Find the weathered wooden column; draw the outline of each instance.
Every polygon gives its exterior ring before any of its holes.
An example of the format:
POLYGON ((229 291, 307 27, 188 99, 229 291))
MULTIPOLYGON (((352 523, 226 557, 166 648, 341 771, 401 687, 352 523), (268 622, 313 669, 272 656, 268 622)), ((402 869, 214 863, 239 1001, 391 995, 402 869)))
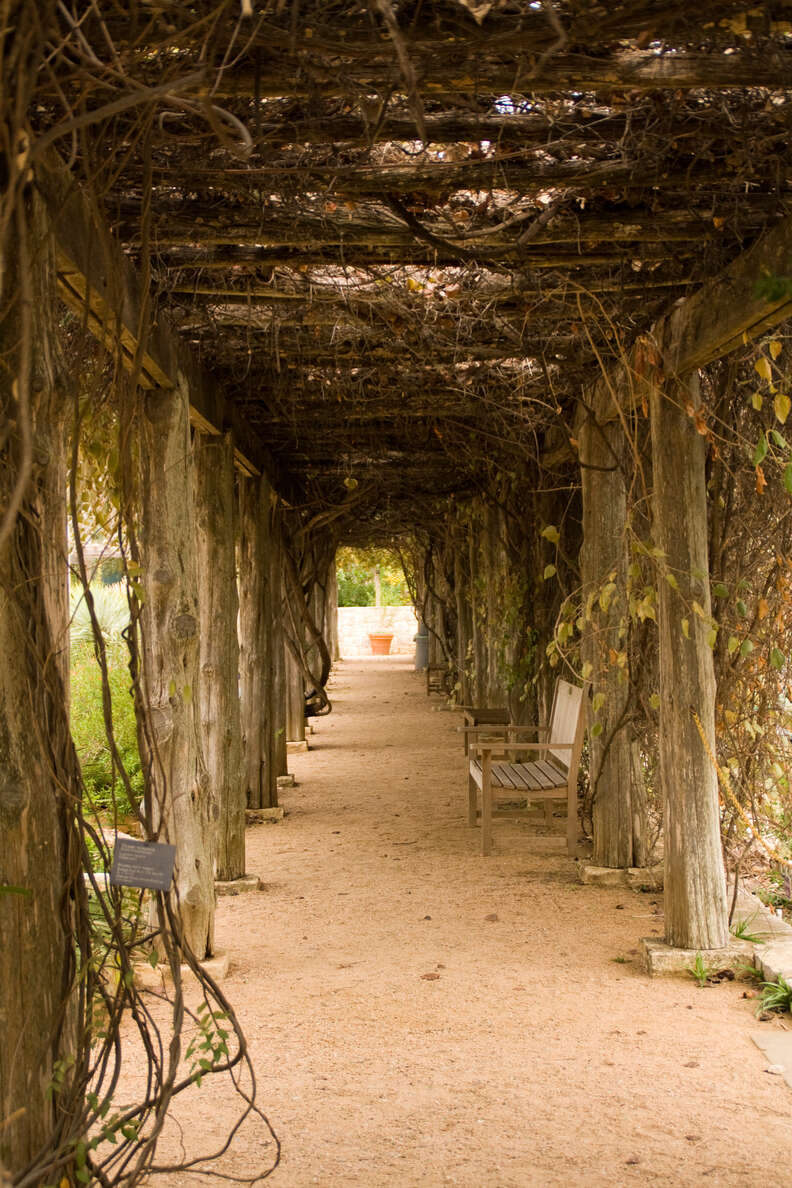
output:
POLYGON ((245 875, 245 814, 246 800, 242 764, 242 739, 239 690, 239 646, 237 632, 238 597, 236 581, 234 451, 231 434, 214 436, 197 433, 194 444, 200 626, 200 672, 199 701, 203 748, 212 797, 217 811, 215 830, 215 877, 221 881, 235 880, 245 875))
POLYGON ((326 638, 331 659, 334 663, 340 659, 338 627, 338 594, 337 573, 335 556, 333 556, 328 571, 326 590, 325 618, 326 626, 326 638))
POLYGON ((268 480, 263 475, 260 479, 239 479, 240 537, 238 570, 240 609, 239 617, 241 702, 246 798, 249 808, 264 808, 276 803, 276 775, 271 771, 272 695, 272 635, 273 609, 270 585, 272 565, 271 549, 272 493, 268 480))
POLYGON ((487 673, 486 660, 487 656, 485 631, 484 568, 482 561, 481 532, 481 518, 477 513, 479 508, 475 508, 468 526, 469 563, 472 635, 472 700, 475 705, 487 706, 487 673))
POLYGON ((283 545, 280 524, 280 511, 274 500, 271 512, 271 563, 270 576, 272 671, 272 684, 270 702, 272 717, 272 774, 275 792, 277 796, 277 777, 288 773, 286 719, 286 649, 283 625, 283 545))
POLYGON ((457 662, 460 686, 460 700, 462 704, 472 704, 473 695, 470 674, 470 663, 469 650, 472 646, 472 614, 468 550, 464 524, 462 523, 460 535, 457 539, 454 554, 454 583, 457 617, 457 662))
POLYGON ((685 385, 655 384, 651 392, 651 432, 654 485, 654 539, 663 552, 665 573, 674 580, 675 587, 662 575, 659 580, 658 617, 660 648, 660 774, 665 806, 665 894, 666 942, 689 950, 723 947, 728 937, 725 879, 720 836, 716 774, 700 736, 693 712, 697 715, 714 756, 715 752, 715 682, 712 652, 708 638, 711 605, 708 575, 705 444, 685 406, 699 404, 698 375, 693 375, 685 385), (690 612, 694 600, 703 609, 704 619, 690 612))
POLYGON ((141 523, 140 538, 145 599, 142 607, 144 695, 149 709, 152 749, 150 756, 152 819, 161 839, 176 846, 175 888, 184 938, 199 959, 212 954, 215 899, 213 841, 216 811, 201 745, 200 726, 199 610, 192 455, 187 391, 183 385, 172 390, 156 389, 144 394, 141 421, 141 523))
POLYGON ((583 640, 584 659, 591 663, 592 692, 598 707, 594 719, 598 733, 589 732, 590 778, 594 793, 593 812, 594 845, 592 863, 598 866, 620 868, 643 866, 646 860, 646 808, 643 788, 633 785, 630 730, 624 724, 629 698, 628 669, 615 663, 613 658, 622 648, 618 627, 627 614, 626 595, 628 559, 627 524, 627 500, 624 475, 629 456, 621 422, 613 421, 600 425, 588 417, 579 432, 583 512, 583 544, 580 555, 583 603, 592 602, 592 617, 583 640))
POLYGON ((286 734, 287 742, 305 742, 305 684, 302 672, 288 647, 286 653, 286 734))
POLYGON ((84 896, 78 856, 68 854, 77 837, 72 823, 79 792, 69 730, 64 676, 69 613, 60 592, 66 571, 64 444, 61 398, 55 391, 48 337, 55 322, 52 260, 35 231, 33 212, 21 209, 8 241, 13 246, 0 261, 0 354, 0 417, 6 430, 0 449, 0 522, 19 496, 18 511, 5 526, 6 538, 0 544, 0 932, 0 1164, 12 1175, 21 1171, 59 1130, 68 1140, 69 1126, 63 1101, 52 1090, 54 1062, 73 1056, 69 1000, 76 975, 71 915, 75 898, 84 896), (33 467, 26 479, 24 434, 29 425, 33 467))

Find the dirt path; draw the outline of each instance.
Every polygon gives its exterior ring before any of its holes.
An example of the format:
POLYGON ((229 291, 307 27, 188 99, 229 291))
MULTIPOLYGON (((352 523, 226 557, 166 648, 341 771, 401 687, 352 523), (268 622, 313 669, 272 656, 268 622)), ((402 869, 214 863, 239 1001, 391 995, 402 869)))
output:
MULTIPOLYGON (((649 981, 637 970, 634 953, 637 937, 663 931, 657 895, 582 888, 565 856, 562 821, 553 835, 534 823, 496 822, 496 855, 484 861, 465 819, 466 776, 456 714, 433 712, 419 677, 404 660, 342 662, 334 679, 335 713, 319 722, 310 753, 291 756, 299 786, 285 791, 286 821, 249 830, 248 870, 261 874, 266 892, 220 902, 217 935, 233 961, 224 988, 244 1022, 258 1072, 260 1099, 283 1143, 283 1160, 269 1183, 287 1188, 311 1185, 495 1188, 621 1185, 749 1185, 788 1182, 792 1140, 792 1097, 748 1038, 758 1026, 736 983, 700 991, 691 979, 649 981)), ((177 1111, 190 1152, 222 1135, 231 1107, 210 1081, 177 1111)), ((261 1129, 244 1134, 218 1168, 245 1175, 262 1163, 261 1129)), ((208 1177, 159 1177, 158 1184, 216 1183, 208 1177)))

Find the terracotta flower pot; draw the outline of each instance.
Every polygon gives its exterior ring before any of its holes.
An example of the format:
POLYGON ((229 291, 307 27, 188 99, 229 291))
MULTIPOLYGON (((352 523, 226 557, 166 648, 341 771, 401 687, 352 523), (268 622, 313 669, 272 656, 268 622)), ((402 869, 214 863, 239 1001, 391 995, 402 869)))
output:
POLYGON ((373 655, 389 655, 391 644, 393 638, 393 634, 389 632, 375 632, 368 635, 373 655))

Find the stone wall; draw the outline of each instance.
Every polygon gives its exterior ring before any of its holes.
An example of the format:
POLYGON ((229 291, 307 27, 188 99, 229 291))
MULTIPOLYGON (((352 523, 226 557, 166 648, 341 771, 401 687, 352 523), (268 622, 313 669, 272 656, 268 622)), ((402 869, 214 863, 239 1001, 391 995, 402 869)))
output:
POLYGON ((340 607, 338 611, 339 643, 341 658, 366 657, 373 655, 367 633, 386 631, 393 633, 390 655, 413 655, 415 651, 414 637, 417 631, 417 620, 412 606, 396 606, 392 607, 340 607))

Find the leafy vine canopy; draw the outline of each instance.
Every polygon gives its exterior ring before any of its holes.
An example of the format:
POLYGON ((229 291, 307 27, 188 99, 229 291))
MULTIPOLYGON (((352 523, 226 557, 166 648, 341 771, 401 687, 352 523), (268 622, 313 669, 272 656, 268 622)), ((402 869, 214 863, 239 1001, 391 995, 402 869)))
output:
POLYGON ((372 543, 424 522, 440 502, 490 487, 495 475, 551 484, 575 461, 572 421, 579 394, 667 309, 718 271, 789 210, 791 28, 785 3, 680 3, 492 0, 371 0, 367 3, 272 0, 131 1, 14 4, 17 23, 5 31, 6 56, 18 55, 5 112, 20 174, 55 150, 87 190, 152 294, 154 316, 169 321, 236 410, 248 450, 266 455, 281 493, 296 506, 340 510, 339 530, 354 543, 372 543))

